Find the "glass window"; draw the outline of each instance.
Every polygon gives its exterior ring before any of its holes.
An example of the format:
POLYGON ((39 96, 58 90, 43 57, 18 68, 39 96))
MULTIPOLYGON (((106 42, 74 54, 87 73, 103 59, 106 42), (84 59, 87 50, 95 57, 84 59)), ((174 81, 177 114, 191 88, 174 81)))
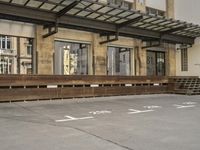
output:
POLYGON ((188 49, 187 48, 183 48, 182 50, 181 48, 181 71, 188 71, 188 49))
POLYGON ((14 58, 6 56, 0 56, 0 74, 13 74, 14 65, 13 60, 14 58))
POLYGON ((108 47, 107 56, 107 69, 108 75, 130 75, 130 48, 113 47, 108 47))
POLYGON ((33 41, 33 39, 27 38, 23 38, 10 36, 0 35, 0 74, 26 74, 32 72, 32 63, 33 41), (27 70, 27 69, 29 69, 28 73, 27 70))
POLYGON ((7 49, 11 49, 11 38, 9 37, 7 37, 7 49))
POLYGON ((138 4, 139 3, 143 5, 145 2, 145 0, 138 0, 138 4))
POLYGON ((6 37, 4 36, 2 36, 2 49, 6 49, 6 37))
POLYGON ((165 11, 160 10, 148 7, 146 7, 146 11, 149 15, 150 14, 161 16, 165 16, 165 11))
POLYGON ((11 37, 7 36, 0 36, 0 49, 5 49, 3 50, 9 49, 10 51, 11 47, 11 37))
POLYGON ((133 4, 129 2, 125 1, 123 3, 123 7, 127 9, 132 9, 133 4))
POLYGON ((56 41, 55 44, 55 65, 54 63, 55 69, 55 74, 74 75, 87 75, 88 73, 88 56, 89 46, 88 44, 80 43, 64 42, 60 41, 56 41))
POLYGON ((27 55, 32 55, 33 43, 32 39, 27 39, 27 55))
POLYGON ((161 52, 159 52, 156 54, 157 60, 156 59, 157 67, 156 65, 157 68, 157 75, 160 76, 164 76, 165 74, 165 53, 161 52))

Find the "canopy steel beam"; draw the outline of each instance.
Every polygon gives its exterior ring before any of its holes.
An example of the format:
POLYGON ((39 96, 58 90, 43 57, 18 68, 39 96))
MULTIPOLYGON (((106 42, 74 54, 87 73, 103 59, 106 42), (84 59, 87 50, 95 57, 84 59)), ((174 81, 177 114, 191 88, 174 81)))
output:
POLYGON ((57 19, 54 25, 55 26, 48 25, 50 26, 44 26, 44 29, 48 28, 48 33, 44 35, 43 34, 43 38, 46 38, 52 35, 57 33, 58 31, 58 21, 57 19))
MULTIPOLYGON (((3 2, 0 2, 0 18, 3 19, 33 23, 42 25, 49 24, 54 24, 57 17, 57 14, 53 12, 45 11, 44 11, 40 9, 36 9, 12 4, 8 4, 3 2)), ((96 20, 92 19, 89 19, 81 17, 68 15, 63 15, 59 20, 58 26, 61 27, 86 31, 98 33, 116 33, 116 24, 96 20)), ((160 39, 161 35, 161 33, 160 32, 143 29, 135 27, 124 27, 119 30, 119 36, 131 37, 134 38, 142 39, 149 38, 160 39)), ((195 38, 188 37, 171 34, 166 34, 162 36, 162 40, 165 41, 172 43, 178 43, 193 44, 195 38)))
POLYGON ((139 16, 135 18, 119 24, 117 26, 118 29, 124 27, 126 27, 127 26, 135 23, 144 18, 142 17, 144 16, 139 16))
POLYGON ((187 26, 182 26, 180 27, 179 27, 165 31, 161 32, 161 34, 167 34, 172 33, 178 31, 183 30, 187 28, 187 26))
POLYGON ((64 8, 58 12, 56 14, 57 17, 59 18, 63 16, 69 11, 77 5, 81 0, 77 0, 73 2, 69 5, 64 8))
MULTIPOLYGON (((119 38, 119 33, 118 29, 117 29, 115 34, 112 36, 116 36, 113 38, 110 37, 113 35, 108 34, 103 36, 107 36, 107 40, 100 42, 100 44, 105 44, 111 42, 117 41, 119 38)), ((101 35, 100 34, 100 36, 101 36, 101 35)))
POLYGON ((157 47, 161 46, 161 40, 159 41, 152 41, 148 42, 150 43, 150 45, 142 47, 142 49, 152 48, 153 47, 157 47), (158 44, 153 44, 153 42, 158 42, 158 44))
MULTIPOLYGON (((64 8, 58 12, 56 13, 56 17, 55 22, 52 26, 52 24, 48 25, 46 25, 45 24, 44 29, 48 28, 48 33, 44 35, 43 34, 43 38, 46 38, 52 35, 57 33, 58 31, 59 18, 63 16, 69 11, 77 5, 78 5, 78 3, 82 0, 77 0, 73 2, 69 5, 64 8)), ((39 6, 41 7, 44 3, 44 2, 39 6)))
POLYGON ((192 45, 187 45, 183 44, 181 45, 176 49, 178 50, 187 49, 192 47, 192 45))

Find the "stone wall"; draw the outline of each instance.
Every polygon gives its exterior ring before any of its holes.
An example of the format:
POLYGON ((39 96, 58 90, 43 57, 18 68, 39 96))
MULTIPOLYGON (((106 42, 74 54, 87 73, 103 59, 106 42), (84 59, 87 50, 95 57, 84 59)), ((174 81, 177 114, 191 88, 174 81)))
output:
POLYGON ((37 60, 37 73, 40 74, 53 74, 53 62, 54 44, 54 35, 50 36, 46 38, 43 38, 43 36, 45 33, 44 29, 43 31, 43 26, 37 26, 36 29, 36 40, 37 60))
MULTIPOLYGON (((37 66, 38 70, 38 74, 53 74, 54 70, 53 71, 54 61, 53 57, 54 53, 54 41, 57 40, 72 42, 75 42, 86 43, 90 44, 89 55, 89 60, 88 65, 89 71, 89 75, 107 75, 107 50, 108 46, 125 47, 131 48, 131 75, 135 75, 135 54, 134 50, 137 45, 137 43, 135 39, 131 38, 119 37, 119 40, 117 41, 106 44, 100 44, 100 42, 106 40, 105 37, 100 37, 99 34, 88 32, 60 28, 58 33, 54 35, 47 38, 43 38, 42 35, 44 34, 43 27, 41 26, 37 26, 36 39, 37 52, 38 58, 37 57, 38 64, 37 66)), ((145 59, 140 59, 143 60, 145 59)))

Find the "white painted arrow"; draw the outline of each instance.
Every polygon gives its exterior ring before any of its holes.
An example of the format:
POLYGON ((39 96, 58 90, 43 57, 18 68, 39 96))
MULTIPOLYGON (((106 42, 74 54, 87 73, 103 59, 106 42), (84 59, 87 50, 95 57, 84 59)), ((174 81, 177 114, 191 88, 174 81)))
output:
POLYGON ((155 111, 153 110, 140 110, 130 109, 128 110, 132 112, 128 112, 128 114, 132 114, 145 113, 155 111))
POLYGON ((70 116, 66 116, 64 117, 68 119, 55 120, 55 122, 63 122, 72 121, 83 120, 87 119, 91 119, 95 118, 91 116, 87 117, 77 118, 70 116))
POLYGON ((179 105, 175 104, 174 106, 178 109, 187 108, 191 108, 196 106, 194 105, 179 105))

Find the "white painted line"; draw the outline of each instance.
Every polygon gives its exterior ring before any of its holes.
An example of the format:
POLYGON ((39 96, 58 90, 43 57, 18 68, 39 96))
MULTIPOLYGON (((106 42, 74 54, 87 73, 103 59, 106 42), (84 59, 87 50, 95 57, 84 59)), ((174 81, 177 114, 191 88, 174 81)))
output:
POLYGON ((144 108, 149 109, 153 109, 162 108, 162 106, 157 106, 151 105, 153 106, 144 106, 144 108))
POLYGON ((112 111, 104 110, 102 111, 93 111, 89 112, 90 114, 97 115, 104 114, 108 114, 112 113, 112 111))
POLYGON ((128 110, 132 112, 128 112, 128 114, 134 114, 145 113, 155 111, 153 110, 145 110, 141 111, 141 110, 130 109, 128 110))
POLYGON ((56 85, 47 85, 47 88, 58 88, 58 86, 56 85))
POLYGON ((193 105, 198 103, 195 102, 185 102, 182 104, 187 105, 193 105))
POLYGON ((97 84, 91 84, 90 87, 99 87, 99 85, 97 84))
POLYGON ((157 83, 152 84, 155 86, 159 86, 161 84, 157 83))
POLYGON ((77 118, 70 116, 64 116, 69 119, 54 120, 56 121, 54 122, 65 122, 72 121, 83 120, 87 119, 91 119, 95 118, 91 116, 87 117, 77 118))
POLYGON ((187 108, 191 108, 196 106, 194 105, 186 105, 188 106, 184 105, 175 105, 177 104, 173 105, 178 109, 187 108))
POLYGON ((131 87, 133 85, 131 84, 125 84, 126 87, 131 87))

